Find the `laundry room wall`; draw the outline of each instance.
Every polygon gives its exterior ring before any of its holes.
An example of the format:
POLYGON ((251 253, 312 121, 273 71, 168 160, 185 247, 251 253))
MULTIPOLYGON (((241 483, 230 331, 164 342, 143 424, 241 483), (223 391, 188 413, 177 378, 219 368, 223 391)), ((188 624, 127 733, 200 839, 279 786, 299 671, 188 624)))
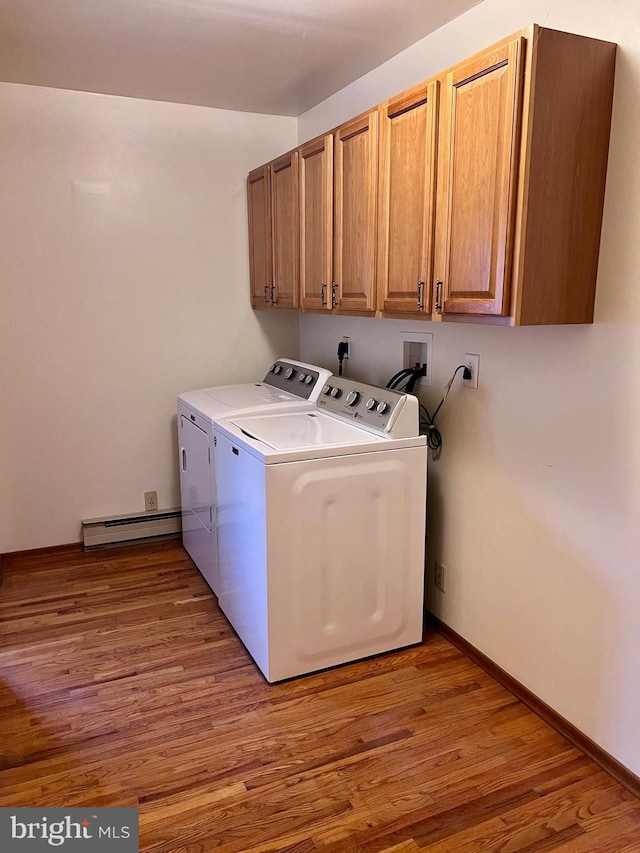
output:
POLYGON ((509 328, 302 315, 300 324, 302 358, 334 365, 338 340, 349 334, 352 348, 348 374, 382 384, 401 366, 401 333, 406 330, 430 331, 434 336, 433 384, 421 394, 433 410, 447 380, 467 352, 480 354, 479 390, 465 389, 458 380, 437 421, 445 439, 441 459, 430 461, 428 510, 427 605, 446 623, 634 772, 640 776, 640 621, 637 614, 640 597, 640 441, 640 240, 640 159, 638 146, 640 89, 640 33, 635 0, 553 0, 487 0, 299 118, 299 142, 303 142, 533 22, 619 43, 609 168, 594 325, 571 327, 509 328), (432 568, 437 559, 447 567, 446 593, 435 592, 432 568))
POLYGON ((275 355, 297 355, 299 341, 296 315, 251 311, 249 300, 245 181, 248 170, 295 145, 296 119, 276 117, 11 84, 0 84, 0 407, 0 552, 79 541, 81 518, 144 510, 143 491, 157 490, 160 508, 179 505, 174 399, 181 390, 256 378, 275 355))

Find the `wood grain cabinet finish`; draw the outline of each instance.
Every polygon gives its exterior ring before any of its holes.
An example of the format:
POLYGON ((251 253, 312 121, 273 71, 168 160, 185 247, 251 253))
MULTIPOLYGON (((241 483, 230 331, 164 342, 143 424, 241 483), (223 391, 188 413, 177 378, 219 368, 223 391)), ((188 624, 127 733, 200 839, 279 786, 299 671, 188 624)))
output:
POLYGON ((272 260, 270 166, 265 165, 250 172, 247 179, 247 191, 251 301, 254 308, 271 306, 273 281, 272 274, 272 260))
POLYGON ((375 272, 376 268, 376 232, 378 153, 378 115, 376 109, 351 120, 330 133, 306 143, 299 149, 300 223, 300 272, 301 304, 302 310, 373 314, 376 306, 375 272))
POLYGON ((302 146, 299 151, 300 225, 300 301, 302 309, 332 311, 333 254, 333 135, 329 133, 302 146))
POLYGON ((252 304, 256 307, 301 307, 306 310, 518 325, 590 323, 593 315, 612 108, 616 44, 532 26, 300 147, 297 151, 249 174, 248 185, 252 304))
POLYGON ((298 170, 298 151, 293 151, 251 172, 247 178, 251 296, 253 308, 297 308, 299 303, 298 221, 299 217, 298 170))
POLYGON ((522 87, 524 39, 518 38, 506 45, 458 66, 448 73, 444 87, 439 155, 441 193, 439 201, 437 226, 442 259, 438 265, 438 278, 442 283, 442 291, 437 293, 436 311, 504 315, 508 310, 507 295, 511 264, 520 124, 520 102, 522 87))
POLYGON ((406 313, 424 316, 430 313, 431 305, 436 172, 436 141, 438 98, 438 81, 432 80, 415 87, 379 106, 380 130, 377 259, 378 307, 385 313, 406 313))
POLYGON ((273 307, 294 308, 299 307, 299 231, 298 152, 294 151, 274 161, 270 164, 271 182, 272 238, 273 254, 273 307))
POLYGON ((377 108, 341 126, 334 134, 334 236, 333 303, 335 308, 350 312, 374 313, 376 305, 375 296, 378 151, 378 113, 377 108))
POLYGON ((436 311, 445 319, 479 319, 516 325, 592 323, 610 129, 616 45, 534 26, 521 37, 511 39, 453 68, 444 76, 438 154, 438 190, 436 228, 436 311))

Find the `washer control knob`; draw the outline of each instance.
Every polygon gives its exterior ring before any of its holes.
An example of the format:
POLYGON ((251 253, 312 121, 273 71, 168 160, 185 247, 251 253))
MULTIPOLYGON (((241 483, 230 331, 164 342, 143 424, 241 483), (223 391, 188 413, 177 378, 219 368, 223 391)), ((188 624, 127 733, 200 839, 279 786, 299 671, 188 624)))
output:
POLYGON ((312 384, 313 380, 313 376, 310 374, 308 374, 305 379, 305 384, 308 385, 312 384))
POLYGON ((347 395, 346 401, 349 406, 356 406, 360 398, 360 394, 357 390, 353 390, 347 395))
POLYGON ((295 369, 291 367, 290 367, 286 370, 285 375, 285 379, 288 380, 292 380, 295 375, 295 369))
POLYGON ((340 388, 336 386, 336 387, 331 388, 330 394, 332 398, 336 399, 340 397, 342 392, 340 388))
POLYGON ((331 385, 327 384, 323 387, 323 394, 327 396, 329 396, 333 390, 331 385))
POLYGON ((376 410, 379 414, 385 414, 389 408, 389 404, 386 402, 382 401, 377 405, 376 410))
POLYGON ((302 383, 305 382, 305 381, 307 377, 305 373, 302 372, 299 374, 298 381, 302 383))
POLYGON ((278 374, 282 371, 282 369, 281 365, 277 364, 274 364, 272 368, 272 372, 277 375, 278 374))
POLYGON ((366 402, 365 406, 367 410, 371 411, 372 410, 377 406, 377 401, 373 398, 369 398, 366 402))

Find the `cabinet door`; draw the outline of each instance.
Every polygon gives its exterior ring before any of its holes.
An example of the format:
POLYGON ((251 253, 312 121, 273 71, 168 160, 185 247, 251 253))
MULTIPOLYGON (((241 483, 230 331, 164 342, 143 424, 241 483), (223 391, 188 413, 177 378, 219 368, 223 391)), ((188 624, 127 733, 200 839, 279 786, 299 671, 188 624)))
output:
POLYGON ((433 240, 436 178, 435 167, 438 81, 432 81, 413 88, 380 107, 380 136, 378 242, 378 279, 379 307, 384 311, 394 312, 429 313, 433 262, 433 240))
POLYGON ((270 173, 269 166, 263 166, 250 172, 247 181, 249 236, 250 281, 252 306, 257 307, 271 306, 272 300, 272 251, 270 173))
POLYGON ((286 308, 298 307, 299 302, 298 211, 298 152, 294 151, 278 159, 271 164, 271 193, 273 252, 273 302, 275 306, 286 308))
MULTIPOLYGON (((524 40, 519 38, 455 68, 447 76, 443 97, 439 151, 439 169, 436 276, 442 283, 441 309, 445 313, 500 315, 509 314, 509 288, 513 243, 513 233, 520 125, 524 40)), ((439 286, 436 293, 436 311, 439 307, 439 286)))
POLYGON ((329 134, 303 145, 299 153, 300 221, 300 301, 303 309, 331 310, 332 257, 333 235, 333 136, 329 134))
POLYGON ((376 216, 378 153, 378 113, 377 109, 344 125, 335 134, 334 217, 334 281, 337 285, 337 307, 350 311, 374 312, 375 306, 376 216))

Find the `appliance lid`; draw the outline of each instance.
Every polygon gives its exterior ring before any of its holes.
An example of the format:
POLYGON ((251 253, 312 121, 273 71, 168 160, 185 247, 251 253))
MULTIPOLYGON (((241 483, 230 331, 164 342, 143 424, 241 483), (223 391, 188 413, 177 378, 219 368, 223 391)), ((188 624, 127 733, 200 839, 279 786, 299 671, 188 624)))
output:
POLYGON ((374 435, 350 424, 314 411, 233 418, 229 421, 245 435, 262 443, 273 450, 282 452, 331 447, 378 443, 383 444, 389 439, 374 435))
POLYGON ((223 386, 209 389, 205 392, 214 401, 230 409, 236 409, 245 408, 249 405, 276 404, 283 402, 296 402, 298 398, 292 394, 275 389, 267 385, 260 384, 246 384, 223 386))
POLYGON ((220 418, 233 416, 235 414, 256 412, 275 408, 279 410, 299 407, 310 408, 311 403, 260 383, 246 383, 236 385, 222 386, 186 392, 178 396, 178 404, 183 406, 212 423, 220 418))

